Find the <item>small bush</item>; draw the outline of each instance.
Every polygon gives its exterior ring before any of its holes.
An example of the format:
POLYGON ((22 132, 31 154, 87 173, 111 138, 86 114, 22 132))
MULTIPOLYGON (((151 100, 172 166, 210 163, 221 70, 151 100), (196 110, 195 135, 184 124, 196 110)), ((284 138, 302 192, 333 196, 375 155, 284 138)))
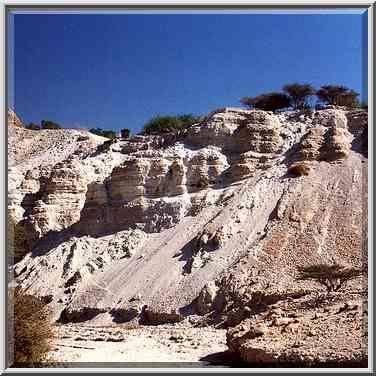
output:
POLYGON ((20 261, 30 250, 27 241, 26 231, 24 227, 22 222, 17 222, 10 216, 8 216, 8 244, 9 256, 14 257, 14 262, 20 261))
POLYGON ((276 92, 270 92, 272 93, 267 93, 253 98, 249 97, 245 97, 240 100, 240 102, 248 107, 262 110, 267 111, 275 111, 290 107, 291 103, 290 97, 285 94, 276 92))
POLYGON ((8 311, 9 318, 13 325, 9 327, 13 329, 13 333, 10 333, 10 351, 13 351, 13 360, 15 365, 23 365, 34 366, 42 362, 48 361, 48 353, 51 349, 51 341, 54 335, 53 329, 51 323, 50 313, 45 304, 39 299, 34 296, 27 294, 22 288, 17 287, 9 292, 8 311))
POLYGON ((101 136, 110 139, 115 139, 117 136, 116 132, 112 130, 106 130, 99 128, 92 128, 88 131, 99 136, 101 136))
POLYGON ((128 139, 130 137, 131 131, 127 128, 125 128, 121 130, 121 138, 128 139))
POLYGON ((41 123, 41 128, 44 129, 51 129, 49 130, 61 129, 62 127, 58 124, 52 121, 46 120, 42 120, 41 123))
POLYGON ((298 268, 298 273, 297 280, 313 280, 325 286, 328 292, 334 291, 338 291, 346 282, 350 280, 358 277, 364 274, 365 270, 355 268, 342 266, 338 264, 329 265, 325 264, 315 264, 307 266, 298 268))
POLYGON ((40 126, 34 123, 30 123, 24 127, 27 129, 32 130, 40 130, 41 128, 40 126))
POLYGON ((310 167, 306 164, 302 162, 299 162, 294 164, 289 167, 288 172, 296 176, 308 175, 310 171, 310 167))
POLYGON ((141 134, 148 135, 156 135, 168 133, 176 133, 180 131, 188 128, 194 124, 199 123, 199 117, 194 116, 190 114, 184 114, 186 115, 172 116, 157 116, 148 121, 144 126, 141 134))

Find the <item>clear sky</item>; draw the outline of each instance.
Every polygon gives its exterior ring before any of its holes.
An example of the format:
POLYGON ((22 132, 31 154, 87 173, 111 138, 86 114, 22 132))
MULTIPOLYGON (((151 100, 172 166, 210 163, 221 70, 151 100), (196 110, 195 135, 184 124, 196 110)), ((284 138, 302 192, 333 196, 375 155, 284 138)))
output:
POLYGON ((343 84, 365 95, 363 71, 365 67, 366 52, 364 46, 365 15, 351 13, 343 14, 108 14, 14 14, 14 37, 9 45, 14 48, 14 64, 10 62, 12 74, 14 68, 14 103, 10 100, 11 105, 25 123, 39 122, 43 119, 56 121, 66 127, 98 127, 117 130, 126 127, 137 133, 146 121, 157 114, 176 114, 189 113, 201 115, 220 107, 240 106, 239 99, 244 96, 253 96, 269 91, 279 91, 284 84, 295 82, 310 83, 317 87, 324 84, 343 84))

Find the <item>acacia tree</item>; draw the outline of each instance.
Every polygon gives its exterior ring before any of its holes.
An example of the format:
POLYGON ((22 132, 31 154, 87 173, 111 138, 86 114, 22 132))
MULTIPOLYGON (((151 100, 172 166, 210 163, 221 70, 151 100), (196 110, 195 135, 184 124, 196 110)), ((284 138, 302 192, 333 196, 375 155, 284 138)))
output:
POLYGON ((256 99, 258 97, 251 98, 253 97, 244 97, 240 99, 240 102, 245 106, 251 109, 253 109, 255 107, 256 99))
POLYGON ((260 109, 266 111, 274 111, 290 107, 291 103, 290 97, 283 93, 273 92, 269 92, 271 93, 266 93, 253 98, 249 97, 245 97, 240 100, 241 103, 251 108, 260 109))
POLYGON ((333 105, 343 105, 352 107, 357 106, 358 101, 357 98, 360 94, 344 86, 328 85, 323 85, 316 93, 317 97, 323 102, 333 105))
POLYGON ((174 133, 188 128, 201 120, 197 117, 191 114, 182 114, 184 115, 172 116, 157 116, 152 118, 145 124, 141 133, 148 135, 155 135, 169 133, 174 133))
POLYGON ((308 105, 307 101, 309 97, 315 94, 315 89, 309 84, 304 84, 295 83, 291 84, 283 85, 283 90, 290 98, 291 104, 294 109, 302 109, 307 107, 308 105))
POLYGON ((352 107, 358 107, 361 105, 360 104, 357 97, 359 96, 359 93, 358 93, 353 90, 349 90, 349 91, 345 93, 338 96, 337 101, 337 105, 341 106, 352 107))
POLYGON ((282 93, 274 92, 265 94, 256 102, 255 107, 267 111, 274 111, 290 107, 291 103, 290 98, 286 95, 282 93))
POLYGON ((331 265, 325 264, 314 264, 308 266, 302 267, 298 267, 298 273, 297 280, 313 280, 325 286, 328 292, 334 291, 338 291, 345 283, 360 276, 366 272, 362 269, 350 267, 346 267, 342 265, 336 264, 331 265))

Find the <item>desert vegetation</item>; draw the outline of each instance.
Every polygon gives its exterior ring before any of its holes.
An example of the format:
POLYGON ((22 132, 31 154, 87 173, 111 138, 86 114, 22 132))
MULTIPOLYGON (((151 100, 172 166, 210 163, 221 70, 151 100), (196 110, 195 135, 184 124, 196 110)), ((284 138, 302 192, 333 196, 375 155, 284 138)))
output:
POLYGON ((13 218, 9 216, 8 219, 8 242, 9 256, 14 258, 15 262, 19 261, 29 251, 27 246, 25 230, 21 223, 16 223, 13 218))
POLYGON ((290 107, 291 103, 291 100, 289 96, 283 93, 273 92, 269 93, 263 94, 253 98, 249 97, 242 98, 240 102, 250 108, 254 108, 259 109, 266 111, 274 111, 279 110, 290 107))
POLYGON ((9 337, 11 357, 14 365, 25 366, 36 366, 42 362, 48 361, 48 353, 51 349, 50 343, 53 337, 54 333, 51 323, 50 313, 47 307, 41 300, 34 296, 29 294, 24 290, 19 287, 9 290, 8 311, 8 315, 11 325, 9 325, 10 332, 9 337))
POLYGON ((323 85, 316 93, 319 100, 326 104, 342 106, 353 107, 358 107, 359 103, 357 98, 360 94, 344 86, 330 85, 323 85))
POLYGON ((42 130, 40 129, 47 130, 52 130, 61 129, 62 127, 62 126, 55 122, 48 120, 42 120, 40 125, 37 124, 32 122, 26 125, 25 126, 26 129, 33 130, 42 130))
POLYGON ((288 168, 288 172, 296 176, 299 176, 308 175, 310 170, 309 166, 306 163, 302 162, 298 162, 293 164, 288 168))
POLYGON ((363 269, 351 267, 347 267, 342 265, 336 264, 331 265, 325 264, 315 264, 297 268, 298 272, 297 280, 312 280, 317 282, 326 287, 328 292, 337 291, 343 287, 345 283, 360 276, 366 272, 363 269))
POLYGON ((343 106, 353 108, 358 107, 362 107, 358 100, 359 93, 344 86, 336 85, 324 85, 317 91, 311 84, 305 83, 304 84, 296 83, 283 85, 282 92, 275 92, 267 93, 254 97, 244 97, 240 99, 240 102, 247 107, 253 109, 257 109, 274 112, 279 110, 291 108, 295 110, 303 110, 311 108, 310 98, 317 97, 316 107, 317 109, 324 108, 328 105, 332 105, 343 106))
POLYGON ((127 128, 123 128, 125 129, 121 129, 121 138, 128 139, 130 137, 131 133, 131 131, 127 128))
POLYGON ((291 106, 296 110, 305 108, 309 106, 308 100, 311 96, 315 95, 315 89, 309 84, 304 84, 294 83, 292 84, 284 85, 283 90, 289 97, 291 106))
POLYGON ((52 130, 57 129, 61 129, 62 127, 58 123, 48 120, 42 120, 41 123, 41 129, 48 129, 52 130))
POLYGON ((111 139, 115 139, 117 136, 116 132, 112 130, 105 130, 101 128, 92 128, 88 130, 90 132, 99 136, 100 136, 111 139))
POLYGON ((147 135, 151 135, 169 133, 174 133, 188 128, 194 124, 199 122, 199 117, 195 116, 191 114, 182 114, 184 115, 170 116, 159 116, 154 117, 147 122, 144 126, 141 134, 147 135))
POLYGON ((25 126, 26 129, 33 130, 39 130, 41 129, 40 125, 36 124, 31 122, 32 123, 30 123, 26 125, 25 126))

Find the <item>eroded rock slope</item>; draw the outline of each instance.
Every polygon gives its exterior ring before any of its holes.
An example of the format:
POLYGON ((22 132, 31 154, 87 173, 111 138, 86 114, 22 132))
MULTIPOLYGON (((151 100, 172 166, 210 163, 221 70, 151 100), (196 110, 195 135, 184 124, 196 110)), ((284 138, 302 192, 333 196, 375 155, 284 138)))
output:
POLYGON ((282 293, 313 289, 312 285, 297 283, 294 278, 297 266, 320 262, 336 262, 357 267, 367 262, 367 157, 365 140, 367 121, 367 112, 334 108, 307 114, 292 112, 274 114, 262 111, 227 108, 212 112, 200 123, 177 135, 155 136, 136 136, 129 140, 107 141, 83 131, 68 130, 48 131, 30 131, 9 122, 9 213, 17 224, 26 230, 26 245, 30 251, 13 268, 15 281, 44 298, 54 310, 56 319, 67 323, 93 319, 103 322, 123 322, 131 320, 154 324, 185 320, 200 321, 199 316, 217 313, 228 326, 235 325, 252 314, 252 295, 241 308, 228 299, 232 276, 248 280, 252 290, 277 299, 282 293), (289 171, 289 166, 303 162, 309 173, 298 177, 289 171))

